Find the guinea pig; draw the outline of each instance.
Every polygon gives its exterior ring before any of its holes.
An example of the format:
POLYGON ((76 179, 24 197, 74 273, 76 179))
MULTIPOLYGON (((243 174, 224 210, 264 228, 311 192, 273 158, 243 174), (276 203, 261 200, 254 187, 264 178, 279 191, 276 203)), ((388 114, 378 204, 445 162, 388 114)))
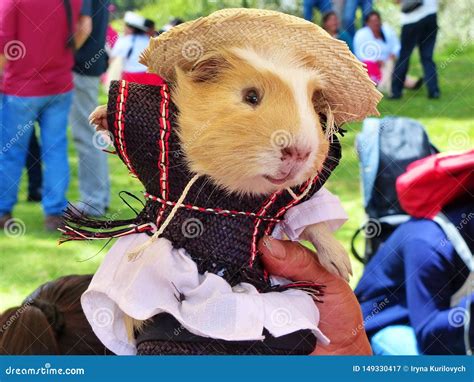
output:
POLYGON ((179 133, 190 169, 195 173, 208 175, 216 183, 232 193, 267 194, 280 189, 298 185, 320 171, 329 147, 312 100, 323 88, 324 80, 317 71, 305 68, 303 63, 285 50, 257 52, 251 49, 233 49, 207 53, 188 72, 176 68, 176 80, 172 92, 172 97, 180 112, 178 120, 179 133))
MULTIPOLYGON (((260 195, 295 186, 323 171, 323 163, 328 153, 329 143, 320 121, 322 91, 328 84, 318 71, 306 63, 304 57, 297 54, 289 48, 258 50, 248 47, 208 52, 197 61, 190 70, 185 71, 176 66, 176 81, 172 85, 172 99, 179 111, 178 120, 179 135, 188 165, 193 172, 210 177, 214 183, 234 194, 247 194, 260 195)), ((315 246, 318 259, 325 268, 347 280, 352 273, 349 257, 342 245, 336 240, 325 222, 306 227, 301 238, 308 240, 315 246)), ((91 122, 104 128, 106 121, 106 111, 102 106, 91 115, 91 122)))

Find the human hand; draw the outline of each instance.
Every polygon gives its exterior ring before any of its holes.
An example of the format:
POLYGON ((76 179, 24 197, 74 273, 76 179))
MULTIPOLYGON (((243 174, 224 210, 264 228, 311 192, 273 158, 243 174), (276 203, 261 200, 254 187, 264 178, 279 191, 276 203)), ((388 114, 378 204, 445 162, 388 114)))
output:
POLYGON ((96 131, 107 130, 108 130, 107 115, 107 105, 103 105, 96 107, 96 109, 90 114, 89 119, 89 123, 96 126, 96 131))
POLYGON ((262 254, 262 260, 266 269, 270 274, 287 278, 293 281, 311 281, 326 285, 324 297, 322 297, 323 303, 317 303, 320 313, 320 319, 319 328, 332 342, 326 346, 318 345, 312 355, 372 355, 371 348, 363 326, 363 319, 359 304, 349 284, 339 277, 329 272, 321 266, 312 252, 298 243, 287 241, 282 241, 265 236, 259 243, 259 249, 262 254))

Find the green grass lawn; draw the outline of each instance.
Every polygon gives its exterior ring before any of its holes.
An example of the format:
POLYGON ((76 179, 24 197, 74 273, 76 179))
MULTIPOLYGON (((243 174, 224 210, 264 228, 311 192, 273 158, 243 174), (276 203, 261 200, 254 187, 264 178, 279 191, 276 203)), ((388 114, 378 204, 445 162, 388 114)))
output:
MULTIPOLYGON (((15 238, 0 232, 0 310, 21 302, 24 297, 42 283, 63 275, 93 273, 103 258, 105 250, 99 253, 105 242, 71 242, 58 246, 57 241, 59 235, 46 232, 43 228, 43 218, 40 204, 25 203, 26 194, 25 179, 23 179, 19 197, 20 201, 14 211, 14 216, 24 223, 25 233, 15 238)), ((416 92, 407 92, 401 101, 382 100, 379 109, 382 116, 391 115, 400 115, 415 118, 425 125, 434 144, 442 151, 472 148, 474 140, 474 45, 457 47, 452 45, 437 56, 442 96, 441 100, 427 100, 425 87, 416 92)), ((354 124, 345 127, 349 130, 343 140, 343 160, 327 184, 329 189, 340 197, 351 218, 338 233, 339 238, 349 250, 350 236, 364 219, 359 182, 358 162, 354 147, 354 139, 360 128, 360 124, 354 124)), ((142 189, 141 185, 127 174, 125 167, 117 157, 111 156, 110 161, 112 188, 112 201, 109 215, 132 217, 133 213, 124 206, 117 194, 122 190, 127 190, 139 196, 142 189)), ((71 182, 68 196, 71 201, 78 200, 77 159, 71 142, 70 147, 71 182)), ((352 283, 354 286, 360 275, 363 267, 354 260, 353 264, 355 272, 352 283)), ((412 64, 414 74, 420 74, 420 68, 416 56, 412 64)), ((101 96, 101 102, 105 103, 105 97, 101 96)))

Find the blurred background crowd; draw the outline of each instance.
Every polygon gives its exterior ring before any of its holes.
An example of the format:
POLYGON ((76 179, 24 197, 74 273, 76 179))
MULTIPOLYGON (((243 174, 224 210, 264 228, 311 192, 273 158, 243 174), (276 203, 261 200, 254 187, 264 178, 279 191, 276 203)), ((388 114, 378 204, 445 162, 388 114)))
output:
MULTIPOLYGON (((72 136, 79 160, 78 171, 80 198, 74 206, 88 215, 103 216, 110 203, 110 185, 106 155, 94 146, 94 130, 88 122, 88 116, 98 104, 99 89, 101 82, 106 90, 111 80, 120 78, 134 82, 159 85, 163 82, 158 76, 146 72, 146 67, 139 63, 139 57, 151 38, 183 22, 181 18, 173 18, 157 28, 155 20, 130 11, 124 12, 119 34, 109 21, 117 19, 117 6, 108 1, 76 0, 65 1, 63 7, 43 6, 9 0, 2 3, 2 44, 4 48, 1 60, 4 126, 26 126, 20 137, 15 129, 5 129, 3 136, 4 143, 15 141, 5 153, 0 165, 0 177, 4 180, 0 189, 0 227, 10 220, 17 199, 18 187, 23 168, 27 164, 29 182, 27 200, 42 201, 45 214, 45 227, 55 231, 61 220, 61 214, 65 207, 69 176, 67 149, 66 126, 71 125, 72 136), (31 24, 41 23, 38 34, 30 34, 31 24), (49 42, 45 45, 37 43, 42 35, 49 42), (39 132, 35 131, 35 121, 39 126, 39 132), (41 137, 41 147, 37 137, 38 133, 41 137), (19 59, 15 55, 25 55, 19 59)), ((436 99, 440 97, 437 71, 433 57, 438 27, 437 22, 438 0, 426 0, 409 12, 401 6, 401 39, 392 27, 383 22, 381 14, 375 10, 373 0, 305 0, 302 5, 304 17, 311 22, 317 19, 315 13, 320 12, 321 26, 334 37, 345 41, 357 58, 366 64, 369 75, 379 88, 392 99, 401 99, 403 88, 417 89, 426 84, 428 98, 436 99), (419 48, 424 76, 419 78, 408 76, 410 57, 415 47, 419 48), (356 18, 358 8, 361 14, 356 18)), ((284 5, 291 8, 292 2, 286 1, 284 5)))
MULTIPOLYGON (((383 117, 390 115, 407 116, 421 121, 438 149, 470 150, 474 138, 473 111, 474 98, 473 79, 472 9, 467 0, 453 2, 437 0, 409 1, 365 0, 198 1, 82 0, 1 0, 0 5, 0 195, 0 225, 5 231, 0 238, 0 309, 20 303, 25 295, 41 283, 69 273, 93 273, 99 261, 93 257, 102 247, 96 244, 83 247, 72 245, 59 251, 54 245, 64 208, 70 201, 78 211, 90 216, 115 219, 129 213, 118 199, 119 190, 137 189, 137 184, 107 152, 108 145, 89 123, 88 117, 97 105, 104 103, 110 81, 120 79, 159 86, 164 81, 139 63, 139 56, 151 38, 167 31, 185 21, 225 7, 259 7, 279 10, 298 15, 321 26, 332 36, 345 42, 357 58, 367 66, 368 74, 385 96, 380 108, 383 117)), ((420 316, 412 316, 406 300, 408 281, 399 274, 393 276, 380 265, 375 271, 367 267, 361 282, 367 287, 358 295, 362 304, 366 300, 365 317, 379 316, 371 333, 374 349, 383 354, 392 352, 460 354, 466 352, 464 326, 453 324, 446 303, 454 293, 448 293, 440 304, 431 306, 420 316), (427 334, 426 317, 431 315, 438 325, 427 334), (411 345, 403 350, 396 346, 396 337, 411 345), (391 315, 378 314, 387 306, 391 308, 391 315), (445 321, 434 313, 442 310, 446 313, 445 321), (396 326, 394 331, 379 333, 388 326, 396 326), (434 337, 443 339, 441 346, 434 337)), ((359 125, 353 124, 345 142, 346 157, 327 187, 341 197, 352 221, 339 235, 348 248, 352 232, 364 218, 363 202, 358 190, 358 153, 352 146, 359 125)), ((465 194, 449 208, 457 214, 457 224, 472 212, 472 188, 465 194)), ((386 246, 379 259, 398 251, 414 251, 400 231, 390 250, 386 246), (400 249, 399 243, 404 241, 408 248, 400 249)), ((456 275, 456 290, 471 276, 460 268, 443 273, 450 283, 456 275)), ((440 295, 437 286, 430 283, 430 289, 411 305, 427 304, 424 300, 440 295)), ((472 287, 465 298, 455 306, 470 314, 472 287)), ((419 233, 446 240, 434 227, 421 227, 419 233)), ((450 254, 432 248, 425 254, 441 255, 453 261, 456 250, 453 246, 450 254)), ((473 218, 465 224, 471 253, 473 218)), ((383 233, 380 216, 376 216, 378 236, 383 233)), ((363 274, 363 265, 358 265, 354 282, 363 274)), ((19 309, 12 309, 2 320, 9 320, 19 309)), ((430 269, 438 269, 443 260, 437 258, 430 269)), ((420 280, 412 285, 415 290, 424 284, 426 280, 420 280)), ((385 126, 397 126, 395 120, 385 121, 385 126)), ((472 327, 466 336, 474 336, 472 327)), ((370 258, 378 256, 373 249, 370 258)), ((411 160, 422 158, 418 153, 411 160)), ((403 172, 409 162, 403 162, 403 172)))

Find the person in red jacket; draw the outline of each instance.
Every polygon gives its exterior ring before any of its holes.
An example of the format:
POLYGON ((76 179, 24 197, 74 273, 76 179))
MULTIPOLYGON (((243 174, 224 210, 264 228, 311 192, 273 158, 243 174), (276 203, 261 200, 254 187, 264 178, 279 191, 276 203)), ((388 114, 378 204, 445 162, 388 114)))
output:
POLYGON ((69 181, 69 174, 66 133, 68 114, 71 105, 73 84, 71 70, 74 64, 73 51, 84 42, 90 32, 88 24, 80 20, 81 0, 1 0, 0 5, 0 71, 3 75, 0 91, 1 95, 0 120, 0 145, 2 152, 0 159, 0 227, 8 226, 12 221, 12 211, 17 201, 18 188, 28 149, 28 145, 36 122, 40 125, 42 151, 41 158, 44 164, 44 173, 42 202, 45 215, 45 227, 50 230, 56 229, 60 222, 62 213, 67 204, 66 193, 69 181))

